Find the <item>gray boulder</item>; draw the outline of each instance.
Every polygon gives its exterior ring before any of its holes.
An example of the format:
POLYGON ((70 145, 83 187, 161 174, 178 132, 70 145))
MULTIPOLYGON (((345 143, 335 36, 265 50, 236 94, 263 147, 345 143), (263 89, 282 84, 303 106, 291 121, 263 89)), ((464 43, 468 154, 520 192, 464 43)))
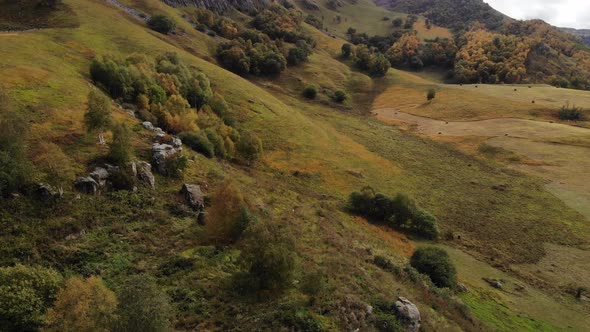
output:
POLYGON ((152 147, 152 151, 153 153, 152 158, 152 162, 157 172, 161 174, 166 175, 167 174, 166 165, 166 160, 175 156, 183 150, 180 148, 175 148, 171 145, 165 144, 154 143, 152 147))
POLYGON ((199 210, 204 209, 204 195, 199 186, 191 184, 184 184, 180 192, 183 195, 189 206, 195 210, 199 210))
POLYGON ((155 134, 153 140, 155 142, 159 142, 163 140, 166 135, 166 134, 162 132, 159 132, 155 134))
POLYGON ((99 186, 97 182, 91 177, 80 177, 74 182, 74 187, 79 191, 86 194, 90 194, 94 195, 97 193, 99 186))
POLYGON ((108 173, 120 172, 121 168, 119 166, 115 166, 108 164, 105 165, 108 173))
POLYGON ((93 172, 92 171, 89 175, 90 177, 95 180, 98 185, 102 187, 105 186, 107 180, 109 176, 109 171, 106 169, 102 167, 96 167, 93 172))
MULTIPOLYGON (((133 161, 127 164, 127 166, 128 170, 130 171, 133 176, 133 177, 137 177, 138 175, 137 169, 137 165, 135 161, 133 161)), ((151 171, 151 167, 150 165, 150 169, 151 171)))
POLYGON ((154 130, 154 127, 152 123, 148 121, 146 121, 142 123, 143 127, 148 130, 154 130))
POLYGON ((174 148, 178 148, 182 147, 182 140, 176 137, 173 137, 171 143, 171 144, 174 148))
POLYGON ((57 189, 50 185, 42 183, 40 183, 37 188, 36 190, 36 194, 38 198, 45 201, 50 200, 56 198, 61 198, 63 195, 63 188, 57 188, 57 189))
POLYGON ((137 178, 143 183, 147 186, 152 189, 155 189, 155 178, 151 170, 152 166, 148 163, 143 161, 138 161, 136 164, 136 170, 137 178))
POLYGON ((411 332, 418 332, 420 328, 420 324, 421 320, 420 313, 416 305, 411 302, 405 297, 398 297, 398 299, 395 303, 395 309, 397 315, 400 319, 406 326, 406 331, 411 332))

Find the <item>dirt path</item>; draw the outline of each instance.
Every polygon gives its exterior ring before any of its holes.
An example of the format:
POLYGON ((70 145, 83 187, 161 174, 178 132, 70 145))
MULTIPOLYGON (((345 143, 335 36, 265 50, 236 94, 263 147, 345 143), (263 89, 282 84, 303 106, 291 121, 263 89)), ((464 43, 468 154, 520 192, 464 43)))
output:
MULTIPOLYGON (((466 137, 471 136, 488 137, 486 143, 490 145, 508 150, 532 160, 540 162, 536 164, 516 164, 511 167, 545 178, 548 182, 547 189, 571 207, 590 219, 590 148, 586 147, 544 142, 544 140, 573 137, 590 137, 590 129, 576 127, 557 123, 511 118, 503 118, 474 121, 456 121, 448 122, 409 114, 393 108, 374 109, 373 114, 383 122, 411 125, 419 133, 433 137, 448 136, 466 137)), ((406 110, 412 109, 413 105, 403 105, 399 109, 406 110)))

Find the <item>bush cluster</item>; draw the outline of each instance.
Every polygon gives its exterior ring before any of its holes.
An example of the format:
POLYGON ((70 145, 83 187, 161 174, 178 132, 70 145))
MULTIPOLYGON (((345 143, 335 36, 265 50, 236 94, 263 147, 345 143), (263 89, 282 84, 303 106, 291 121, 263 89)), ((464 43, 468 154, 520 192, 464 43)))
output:
POLYGON ((427 239, 437 239, 439 235, 436 218, 424 209, 419 208, 415 202, 407 196, 403 194, 399 194, 392 198, 380 193, 375 193, 372 188, 368 187, 359 192, 353 192, 349 198, 349 209, 354 213, 372 219, 376 221, 383 222, 392 227, 412 233, 423 237, 427 239))
POLYGON ((436 286, 442 288, 446 287, 450 288, 454 288, 456 284, 456 270, 446 251, 440 248, 428 247, 417 248, 410 260, 410 264, 419 272, 428 276, 436 286))
MULTIPOLYGON (((383 54, 379 52, 374 49, 371 49, 365 45, 362 44, 357 46, 354 52, 354 56, 353 60, 358 68, 365 71, 368 71, 371 76, 378 77, 382 77, 387 73, 391 66, 389 61, 383 54)), ((342 48, 343 56, 347 58, 348 49, 342 48)))
POLYGON ((150 28, 154 30, 163 34, 167 34, 175 30, 176 26, 176 22, 171 18, 163 14, 160 14, 152 16, 147 23, 150 28))
MULTIPOLYGON (((123 60, 110 57, 97 58, 92 62, 90 73, 95 83, 121 102, 134 104, 140 118, 162 128, 167 131, 178 134, 194 150, 207 156, 228 159, 240 157, 249 162, 258 158, 262 150, 259 138, 243 130, 239 131, 235 128, 237 124, 227 103, 221 95, 213 93, 210 82, 206 75, 185 65, 175 53, 167 53, 157 57, 156 61, 152 62, 142 55, 132 55, 123 60)), ((128 141, 128 132, 120 126, 115 126, 114 139, 109 156, 112 161, 120 164, 131 157, 128 141)), ((186 160, 178 157, 167 161, 174 174, 179 173, 186 164, 186 160)), ((108 108, 108 100, 90 103, 99 105, 100 115, 103 108, 108 108)), ((105 126, 102 115, 98 122, 101 127, 105 126)))
MULTIPOLYGON (((400 67, 405 67, 418 70, 425 66, 438 66, 446 68, 451 68, 454 63, 457 52, 457 47, 452 39, 442 38, 438 38, 423 42, 416 35, 415 31, 407 31, 397 30, 389 36, 373 36, 371 37, 364 33, 357 33, 355 29, 350 28, 348 32, 349 38, 352 44, 356 45, 356 64, 360 69, 369 71, 372 75, 378 76, 382 76, 385 70, 371 69, 371 61, 376 58, 380 60, 381 67, 385 66, 385 62, 380 56, 382 53, 389 62, 391 66, 400 67)), ((346 50, 342 49, 343 56, 348 57, 350 53, 348 45, 346 50)))
POLYGON ((254 43, 250 40, 245 41, 242 37, 230 41, 222 43, 218 46, 217 56, 222 66, 240 75, 252 74, 253 75, 278 75, 287 68, 287 60, 281 51, 274 42, 267 40, 267 42, 258 42, 254 43))
POLYGON ((270 6, 269 8, 257 14, 251 22, 254 29, 242 29, 237 25, 233 25, 229 19, 222 19, 206 10, 207 15, 201 14, 196 20, 217 31, 225 30, 223 35, 230 40, 219 45, 217 52, 217 58, 224 67, 240 75, 248 74, 262 76, 269 75, 278 75, 287 68, 287 64, 293 66, 298 65, 303 62, 307 61, 312 52, 314 45, 313 39, 303 32, 301 25, 302 21, 302 15, 300 11, 293 9, 287 9, 281 6, 270 6), (225 29, 221 27, 230 25, 233 29, 225 29), (290 42, 295 46, 287 46, 290 42), (233 31, 229 34, 227 30, 233 31))
POLYGON ((584 113, 582 108, 574 105, 569 106, 571 105, 567 104, 569 105, 565 105, 560 109, 559 114, 559 119, 563 120, 576 121, 580 121, 584 120, 584 113))
POLYGON ((317 86, 312 84, 313 85, 309 85, 304 89, 303 94, 305 98, 310 99, 315 99, 317 96, 318 92, 318 88, 317 86))

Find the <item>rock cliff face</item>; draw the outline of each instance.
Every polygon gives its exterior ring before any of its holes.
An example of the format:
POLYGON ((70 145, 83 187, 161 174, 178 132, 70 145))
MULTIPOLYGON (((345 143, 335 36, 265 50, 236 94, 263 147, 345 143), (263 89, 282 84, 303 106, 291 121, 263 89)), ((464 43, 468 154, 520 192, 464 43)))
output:
POLYGON ((262 8, 268 4, 275 1, 273 0, 161 0, 165 3, 171 6, 179 7, 182 6, 193 6, 205 8, 218 12, 222 12, 232 8, 235 8, 242 11, 249 11, 258 10, 262 8))

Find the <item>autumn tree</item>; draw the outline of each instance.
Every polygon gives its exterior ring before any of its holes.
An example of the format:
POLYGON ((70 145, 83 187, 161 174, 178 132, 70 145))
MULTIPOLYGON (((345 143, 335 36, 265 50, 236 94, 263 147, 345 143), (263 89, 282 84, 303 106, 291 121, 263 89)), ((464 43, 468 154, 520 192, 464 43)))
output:
POLYGON ((232 243, 238 240, 246 228, 254 219, 249 210, 241 193, 234 183, 227 181, 218 188, 215 193, 211 202, 211 206, 207 211, 206 232, 206 236, 210 242, 219 245, 223 245, 232 243))
POLYGON ((115 312, 117 305, 117 300, 115 294, 107 288, 101 279, 93 276, 86 279, 78 277, 73 277, 67 280, 64 287, 58 292, 56 300, 52 308, 49 309, 46 316, 46 327, 41 330, 47 332, 86 332, 109 331, 115 320, 115 312))
POLYGON ((420 44, 420 39, 414 34, 404 34, 398 41, 394 43, 390 49, 386 52, 386 56, 390 62, 394 66, 403 66, 408 65, 411 58, 418 55, 420 44))

